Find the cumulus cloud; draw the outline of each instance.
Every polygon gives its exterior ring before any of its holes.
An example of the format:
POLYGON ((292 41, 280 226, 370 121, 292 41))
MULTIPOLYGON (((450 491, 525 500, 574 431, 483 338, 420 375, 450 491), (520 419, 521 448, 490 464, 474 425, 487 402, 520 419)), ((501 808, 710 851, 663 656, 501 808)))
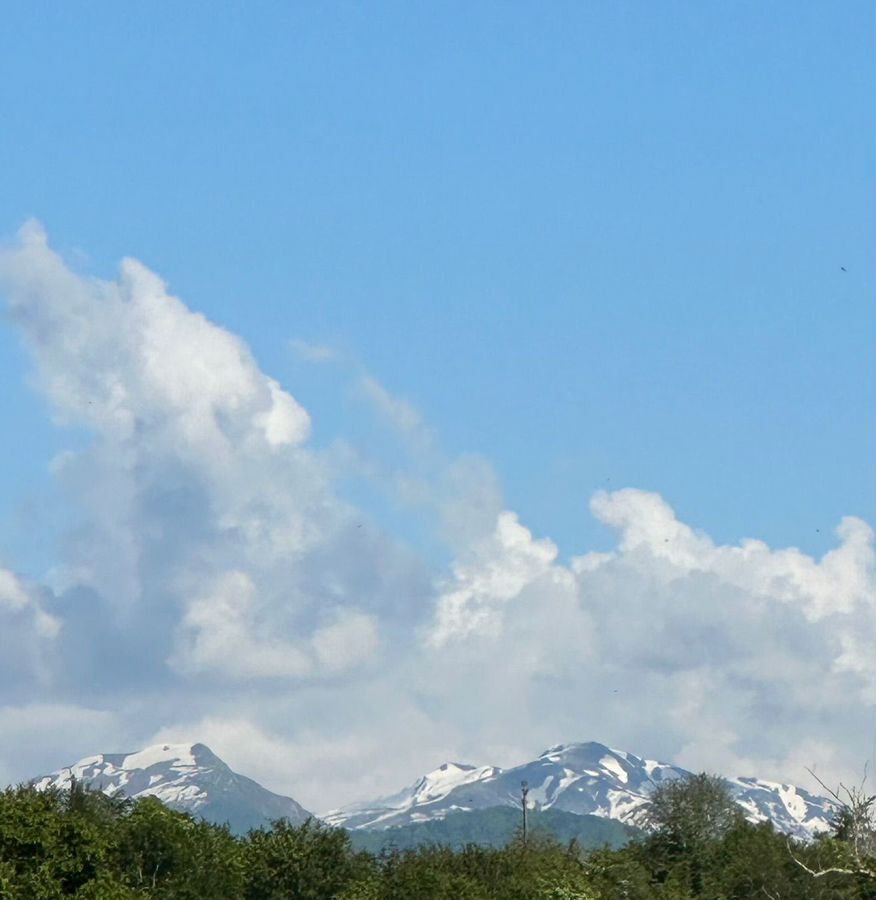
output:
POLYGON ((375 618, 357 610, 334 609, 330 623, 317 628, 308 640, 286 640, 267 629, 258 634, 259 600, 254 582, 242 571, 229 571, 219 576, 208 593, 199 596, 189 603, 182 619, 178 647, 170 663, 183 673, 209 672, 220 678, 300 678, 321 670, 333 674, 355 668, 368 660, 378 647, 378 626, 375 618))
POLYGON ((505 678, 552 725, 544 733, 599 735, 622 746, 659 753, 682 764, 795 779, 806 777, 799 763, 801 746, 831 747, 824 755, 848 772, 863 765, 872 735, 860 732, 862 709, 874 704, 872 647, 876 632, 876 580, 873 532, 862 520, 844 519, 837 530, 839 545, 817 561, 795 549, 773 550, 758 540, 722 547, 678 520, 669 504, 657 494, 628 489, 595 495, 590 506, 598 519, 618 530, 617 548, 611 553, 588 554, 561 564, 551 542, 538 541, 507 512, 499 517, 494 537, 477 547, 465 564, 459 563, 440 597, 428 639, 434 645, 461 644, 479 664, 506 670, 505 658, 516 662, 505 678))
POLYGON ((311 668, 309 660, 301 648, 268 633, 260 640, 255 633, 257 592, 251 578, 243 572, 231 571, 220 575, 209 592, 196 598, 189 604, 183 617, 179 646, 171 662, 182 672, 212 672, 221 677, 234 678, 300 676, 308 674, 311 668))
POLYGON ((669 562, 674 570, 711 572, 742 589, 767 598, 782 600, 800 607, 807 617, 814 621, 835 612, 848 613, 872 596, 873 531, 867 523, 855 517, 844 518, 836 530, 842 545, 817 561, 793 548, 773 552, 763 541, 747 540, 737 547, 716 547, 706 535, 698 535, 691 528, 677 520, 671 507, 659 495, 627 489, 611 493, 599 492, 592 498, 591 509, 598 519, 621 532, 621 549, 629 555, 641 551, 651 557, 669 562))
MULTIPOLYGON (((294 397, 261 371, 245 343, 172 297, 161 279, 136 260, 123 260, 118 280, 104 281, 75 274, 49 246, 42 230, 32 223, 23 230, 18 245, 2 253, 0 267, 12 317, 34 359, 36 380, 59 422, 88 428, 94 439, 84 450, 64 453, 53 469, 79 514, 76 526, 67 537, 67 551, 51 577, 62 597, 86 590, 115 622, 117 642, 151 642, 154 669, 162 669, 169 658, 180 675, 220 670, 224 678, 319 676, 323 666, 333 674, 350 667, 326 650, 325 614, 343 606, 357 628, 366 618, 344 577, 323 562, 341 551, 367 565, 390 573, 394 542, 354 534, 350 509, 334 494, 324 462, 306 447, 311 418, 294 397)), ((371 592, 400 589, 391 576, 371 592)), ((361 633, 369 648, 376 646, 374 635, 361 633)), ((376 619, 367 618, 371 632, 379 629, 376 619)))
POLYGON ((236 442, 255 443, 261 439, 272 447, 302 442, 309 430, 308 414, 272 380, 261 374, 244 343, 169 295, 162 280, 133 258, 124 260, 116 283, 78 277, 48 246, 45 233, 33 222, 22 230, 20 245, 2 256, 11 311, 36 359, 39 381, 60 420, 86 424, 100 435, 128 446, 148 435, 152 450, 181 455, 205 465, 227 464, 236 442))
POLYGON ((498 517, 494 533, 475 547, 467 560, 455 563, 452 582, 439 598, 435 625, 429 636, 430 642, 439 647, 451 639, 474 634, 496 635, 500 630, 504 605, 520 595, 523 590, 551 571, 557 556, 557 547, 549 540, 534 541, 530 531, 520 524, 515 513, 504 511, 498 517))
MULTIPOLYGON (((262 371, 245 343, 174 298, 161 279, 135 260, 125 260, 116 279, 102 280, 76 273, 52 250, 40 228, 32 224, 0 257, 0 281, 12 320, 32 357, 35 382, 59 423, 90 435, 54 460, 52 474, 73 513, 45 587, 0 568, 0 669, 4 675, 0 729, 0 774, 9 779, 33 775, 53 751, 52 766, 85 752, 125 750, 155 738, 205 741, 238 768, 318 810, 388 790, 449 758, 513 765, 558 741, 594 739, 689 766, 798 781, 806 764, 847 777, 859 771, 874 736, 861 730, 876 703, 874 531, 860 519, 846 518, 838 526, 836 546, 819 559, 752 539, 725 546, 681 520, 659 494, 632 489, 594 494, 590 511, 617 534, 613 549, 563 558, 551 539, 535 534, 504 504, 494 469, 479 457, 445 458, 422 414, 368 373, 354 372, 360 395, 408 448, 402 462, 370 458, 357 446, 318 452, 309 444, 310 416, 287 388, 262 371), (431 562, 342 498, 342 478, 351 470, 427 518, 450 563, 431 562)), ((301 344, 299 355, 328 362, 328 349, 301 344)))

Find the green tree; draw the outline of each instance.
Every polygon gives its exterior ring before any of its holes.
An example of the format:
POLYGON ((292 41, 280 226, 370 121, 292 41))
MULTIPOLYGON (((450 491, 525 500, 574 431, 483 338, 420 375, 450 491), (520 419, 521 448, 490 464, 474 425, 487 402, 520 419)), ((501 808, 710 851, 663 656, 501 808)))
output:
POLYGON ((673 844, 681 853, 721 839, 745 817, 731 794, 729 786, 723 777, 702 773, 687 778, 674 779, 658 786, 654 791, 638 817, 638 821, 646 830, 673 844))
POLYGON ((199 821, 188 815, 171 810, 154 797, 140 799, 118 826, 117 865, 127 884, 140 891, 153 893, 169 900, 236 899, 242 890, 243 880, 239 844, 226 828, 199 821))
POLYGON ((669 781, 657 787, 639 814, 638 821, 648 835, 644 846, 656 881, 664 885, 664 895, 674 897, 699 896, 703 889, 705 874, 711 863, 710 858, 719 842, 745 819, 725 780, 717 776, 701 773, 686 778, 669 781))
POLYGON ((311 819, 302 826, 294 826, 285 820, 279 820, 269 829, 260 829, 250 832, 243 846, 243 863, 245 882, 245 898, 251 900, 333 900, 354 884, 367 870, 366 857, 351 850, 349 839, 345 831, 328 827, 311 819))

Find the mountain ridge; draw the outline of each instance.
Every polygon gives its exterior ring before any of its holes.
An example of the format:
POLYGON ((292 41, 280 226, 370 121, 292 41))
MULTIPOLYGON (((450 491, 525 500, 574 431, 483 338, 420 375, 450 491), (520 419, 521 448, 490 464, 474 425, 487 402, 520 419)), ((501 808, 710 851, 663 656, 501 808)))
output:
MULTIPOLYGON (((505 770, 494 766, 446 763, 395 794, 334 809, 322 816, 327 823, 355 830, 381 829, 424 822, 445 816, 452 811, 482 810, 495 806, 520 806, 522 781, 528 784, 528 801, 535 809, 554 809, 584 815, 594 815, 634 825, 636 815, 654 789, 665 781, 689 777, 692 773, 677 766, 640 757, 593 742, 554 745, 529 762, 505 770)), ((778 830, 806 840, 829 828, 833 807, 829 800, 793 785, 770 782, 751 777, 725 778, 732 794, 750 821, 772 820, 778 830)))
MULTIPOLYGON (((499 807, 520 807, 522 781, 527 783, 529 808, 604 818, 635 826, 637 814, 655 788, 670 780, 689 777, 692 773, 671 764, 642 758, 595 742, 554 744, 533 760, 508 769, 448 761, 393 794, 329 810, 321 818, 328 824, 354 831, 381 830, 439 820, 454 812, 468 812, 499 807)), ((153 795, 171 807, 220 824, 227 823, 237 834, 284 817, 296 825, 314 816, 292 798, 272 793, 251 779, 234 772, 203 743, 154 745, 132 753, 94 755, 31 781, 35 787, 69 789, 74 779, 89 788, 134 799, 153 795)), ((778 830, 806 840, 829 829, 834 807, 828 798, 817 796, 800 787, 748 777, 727 778, 726 782, 749 821, 772 820, 778 830)))

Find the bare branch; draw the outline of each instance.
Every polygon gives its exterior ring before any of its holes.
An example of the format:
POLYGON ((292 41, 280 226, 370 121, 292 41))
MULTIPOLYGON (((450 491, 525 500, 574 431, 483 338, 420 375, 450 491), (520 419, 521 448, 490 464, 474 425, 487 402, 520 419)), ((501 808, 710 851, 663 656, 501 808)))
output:
POLYGON ((836 800, 836 802, 844 806, 844 802, 837 793, 824 782, 814 771, 814 770, 807 767, 806 770, 831 797, 836 800))
POLYGON ((815 870, 806 865, 803 861, 796 857, 791 847, 790 841, 788 841, 787 846, 789 854, 793 862, 814 878, 820 878, 830 874, 840 874, 853 876, 858 875, 865 875, 872 878, 876 878, 876 869, 864 864, 862 860, 856 856, 855 860, 856 864, 856 868, 849 868, 834 866, 823 869, 815 870))

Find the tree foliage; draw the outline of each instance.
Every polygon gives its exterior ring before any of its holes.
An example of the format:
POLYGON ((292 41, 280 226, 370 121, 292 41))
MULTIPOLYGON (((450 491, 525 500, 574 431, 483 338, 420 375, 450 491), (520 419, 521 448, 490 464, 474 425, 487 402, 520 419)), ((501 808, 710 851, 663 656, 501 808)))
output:
POLYGON ((152 797, 135 802, 113 799, 75 787, 70 793, 11 787, 0 794, 0 899, 5 900, 56 900, 72 896, 81 900, 139 900, 146 897, 173 900, 686 900, 691 897, 706 900, 876 900, 876 880, 867 872, 869 837, 862 832, 862 809, 854 826, 840 813, 833 834, 805 844, 776 832, 769 823, 750 824, 727 801, 726 786, 710 776, 701 776, 658 789, 642 819, 648 831, 622 848, 583 849, 574 841, 563 843, 537 832, 524 843, 518 836, 502 847, 432 845, 370 853, 354 850, 346 833, 312 821, 299 827, 282 820, 238 838, 228 830, 170 810, 152 797))
POLYGON ((743 817, 742 811, 734 799, 725 780, 718 776, 701 773, 688 778, 672 780, 658 786, 642 810, 639 819, 644 828, 659 837, 682 854, 694 852, 701 847, 719 840, 737 825, 743 817))

